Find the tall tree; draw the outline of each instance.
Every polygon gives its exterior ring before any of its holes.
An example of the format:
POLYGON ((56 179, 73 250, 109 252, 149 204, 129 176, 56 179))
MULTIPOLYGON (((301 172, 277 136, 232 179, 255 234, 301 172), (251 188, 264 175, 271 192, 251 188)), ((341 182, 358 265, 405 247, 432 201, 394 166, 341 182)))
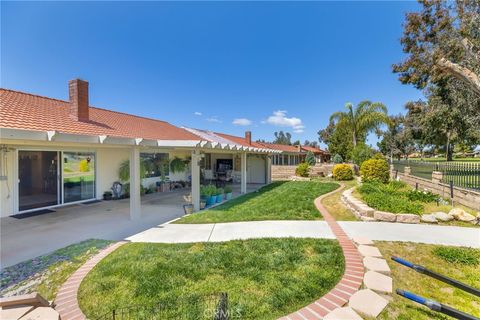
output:
POLYGON ((360 142, 366 142, 359 140, 361 136, 365 137, 371 131, 377 128, 381 124, 389 124, 389 119, 387 113, 387 109, 384 104, 377 102, 373 103, 367 100, 360 102, 355 108, 351 103, 347 103, 345 107, 348 111, 344 112, 336 112, 331 115, 330 121, 337 122, 337 126, 342 126, 347 128, 347 130, 351 132, 352 141, 354 148, 360 142))
POLYGON ((405 116, 401 114, 394 116, 390 116, 390 122, 386 130, 379 132, 382 138, 377 144, 377 145, 382 153, 390 157, 390 159, 396 158, 399 159, 403 156, 408 156, 408 154, 414 150, 414 145, 411 132, 408 127, 405 126, 405 116))
POLYGON ((274 133, 275 137, 273 143, 278 144, 287 145, 291 145, 291 134, 288 132, 279 131, 274 133))
MULTIPOLYGON (((338 126, 331 120, 328 125, 325 129, 318 131, 319 138, 319 142, 322 142, 326 144, 329 152, 333 155, 338 154, 346 161, 351 159, 351 154, 353 149, 353 145, 351 137, 351 133, 346 126, 338 126)), ((362 141, 364 138, 362 136, 362 141)))
POLYGON ((471 91, 480 97, 480 0, 458 0, 452 1, 430 0, 418 0, 422 7, 421 12, 407 13, 404 28, 404 33, 401 42, 404 52, 408 55, 406 60, 393 65, 393 71, 399 74, 399 79, 402 83, 415 85, 418 89, 423 89, 430 83, 437 83, 448 77, 453 77, 463 82, 471 91))

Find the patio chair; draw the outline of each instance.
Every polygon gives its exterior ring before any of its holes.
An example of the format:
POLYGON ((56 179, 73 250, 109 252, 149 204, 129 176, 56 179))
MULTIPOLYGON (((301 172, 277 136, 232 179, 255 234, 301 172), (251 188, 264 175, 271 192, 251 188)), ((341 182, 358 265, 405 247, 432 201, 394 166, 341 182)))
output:
POLYGON ((203 173, 204 179, 206 183, 206 184, 210 184, 213 179, 214 179, 213 172, 211 169, 203 169, 203 173))

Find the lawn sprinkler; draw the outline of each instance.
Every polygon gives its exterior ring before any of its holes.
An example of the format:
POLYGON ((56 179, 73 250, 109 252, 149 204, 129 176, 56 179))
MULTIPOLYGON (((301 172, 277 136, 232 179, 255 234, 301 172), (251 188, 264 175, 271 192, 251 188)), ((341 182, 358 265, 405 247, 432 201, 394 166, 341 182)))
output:
MULTIPOLYGON (((434 311, 448 315, 457 319, 474 320, 480 320, 476 317, 436 301, 428 299, 410 292, 397 288, 396 293, 401 296, 423 305, 434 311)), ((392 256, 391 259, 396 262, 412 269, 419 273, 423 274, 448 284, 474 295, 480 297, 480 290, 456 280, 437 273, 428 269, 423 266, 415 264, 398 257, 392 256)))

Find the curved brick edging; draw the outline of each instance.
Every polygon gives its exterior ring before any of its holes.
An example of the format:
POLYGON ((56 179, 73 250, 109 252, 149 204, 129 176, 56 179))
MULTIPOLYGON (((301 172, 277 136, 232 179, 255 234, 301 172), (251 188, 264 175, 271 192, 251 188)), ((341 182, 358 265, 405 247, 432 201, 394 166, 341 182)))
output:
POLYGON ((55 309, 60 315, 62 320, 85 320, 87 319, 79 307, 77 297, 78 290, 82 281, 88 273, 92 270, 95 265, 112 252, 127 242, 125 241, 121 241, 113 244, 102 250, 83 265, 70 276, 60 289, 55 299, 55 309))
POLYGON ((343 307, 354 293, 358 291, 363 281, 364 273, 364 266, 362 257, 356 247, 336 221, 322 204, 320 200, 336 192, 340 192, 345 186, 342 184, 340 188, 316 198, 314 202, 316 207, 320 212, 336 237, 342 249, 345 259, 345 271, 343 277, 335 287, 322 297, 299 310, 279 319, 282 320, 300 320, 321 319, 336 308, 343 307))

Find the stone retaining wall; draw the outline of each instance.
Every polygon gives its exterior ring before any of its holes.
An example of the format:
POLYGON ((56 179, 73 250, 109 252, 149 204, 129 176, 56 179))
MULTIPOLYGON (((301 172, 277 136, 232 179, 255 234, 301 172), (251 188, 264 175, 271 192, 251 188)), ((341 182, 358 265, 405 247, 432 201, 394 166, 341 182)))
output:
MULTIPOLYGON (((447 199, 450 199, 450 185, 441 182, 442 178, 442 172, 433 171, 432 180, 429 180, 417 177, 410 174, 410 167, 405 167, 404 173, 398 172, 397 174, 391 165, 390 173, 393 180, 397 176, 402 181, 414 187, 415 187, 418 182, 418 188, 422 190, 426 189, 447 199)), ((453 187, 454 198, 453 196, 454 203, 460 204, 475 210, 480 210, 480 192, 457 187, 453 187)))
MULTIPOLYGON (((290 177, 295 175, 295 170, 297 166, 292 166, 272 165, 271 170, 272 177, 272 181, 288 180, 290 177)), ((310 176, 327 176, 332 173, 333 164, 328 164, 317 164, 311 168, 310 172, 310 176)))
POLYGON ((410 223, 420 223, 420 216, 415 214, 401 213, 403 214, 397 214, 375 210, 352 195, 354 187, 343 192, 341 198, 344 203, 354 214, 357 218, 363 221, 382 221, 387 222, 410 223))

